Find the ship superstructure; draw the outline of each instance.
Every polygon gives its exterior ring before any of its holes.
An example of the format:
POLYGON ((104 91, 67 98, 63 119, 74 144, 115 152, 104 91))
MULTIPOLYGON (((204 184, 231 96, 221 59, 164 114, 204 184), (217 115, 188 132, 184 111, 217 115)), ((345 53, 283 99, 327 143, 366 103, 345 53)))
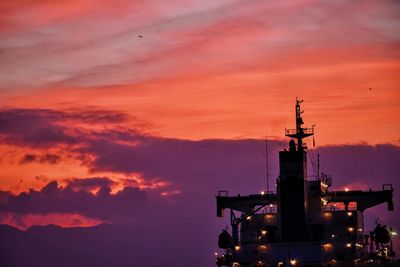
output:
POLYGON ((376 191, 347 190, 341 191, 329 191, 333 179, 325 174, 318 173, 317 178, 311 179, 307 174, 307 148, 302 139, 312 136, 314 132, 314 127, 308 128, 303 127, 301 100, 296 100, 296 129, 285 130, 285 135, 291 138, 288 149, 279 152, 279 164, 280 170, 276 185, 276 192, 266 192, 244 196, 229 196, 227 191, 219 191, 217 197, 217 217, 223 217, 225 209, 229 211, 231 229, 223 230, 219 237, 218 246, 225 251, 222 255, 217 255, 217 266, 394 266, 394 258, 395 254, 390 243, 390 230, 378 224, 374 230, 370 232, 364 229, 364 223, 363 212, 369 208, 385 202, 389 211, 393 211, 393 190, 392 185, 388 184, 383 185, 382 190, 376 191))

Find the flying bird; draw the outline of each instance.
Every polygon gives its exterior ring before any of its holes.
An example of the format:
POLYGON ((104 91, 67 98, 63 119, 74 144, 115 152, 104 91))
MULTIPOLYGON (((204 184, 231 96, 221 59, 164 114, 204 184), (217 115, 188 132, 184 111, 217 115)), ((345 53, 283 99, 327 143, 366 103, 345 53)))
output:
POLYGON ((138 35, 139 38, 143 38, 143 36, 142 35, 138 35))

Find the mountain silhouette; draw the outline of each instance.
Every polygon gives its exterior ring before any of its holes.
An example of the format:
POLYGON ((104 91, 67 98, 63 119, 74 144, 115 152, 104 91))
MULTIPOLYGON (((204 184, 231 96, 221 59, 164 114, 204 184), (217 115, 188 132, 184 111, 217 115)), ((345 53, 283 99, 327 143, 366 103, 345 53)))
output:
MULTIPOLYGON (((189 258, 182 258, 181 253, 197 253, 183 244, 181 249, 176 249, 171 245, 173 233, 165 231, 163 227, 135 226, 127 226, 104 224, 91 227, 83 227, 65 228, 55 225, 33 226, 23 231, 8 225, 0 225, 0 266, 9 267, 55 267, 89 267, 93 266, 100 267, 112 266, 133 267, 182 266, 191 266, 189 258)), ((183 237, 190 240, 190 234, 183 237)), ((194 266, 204 266, 201 262, 194 266)))
POLYGON ((91 227, 63 228, 55 225, 39 226, 33 226, 24 231, 22 231, 8 225, 0 225, 0 266, 12 267, 37 266, 45 267, 58 266, 152 266, 147 264, 142 256, 146 254, 140 247, 140 242, 136 239, 132 239, 129 228, 104 224, 91 227))

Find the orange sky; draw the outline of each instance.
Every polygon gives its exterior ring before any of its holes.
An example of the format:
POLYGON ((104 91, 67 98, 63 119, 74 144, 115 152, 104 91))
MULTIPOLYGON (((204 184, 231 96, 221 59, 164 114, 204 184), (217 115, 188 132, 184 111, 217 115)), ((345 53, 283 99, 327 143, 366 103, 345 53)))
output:
POLYGON ((222 138, 263 138, 266 133, 273 138, 283 138, 283 128, 294 127, 293 113, 295 96, 304 98, 305 122, 310 126, 315 123, 317 145, 355 143, 366 142, 371 144, 386 143, 399 144, 400 108, 398 81, 399 64, 394 62, 374 64, 355 64, 348 66, 330 67, 326 69, 314 68, 302 70, 278 71, 272 74, 265 74, 260 68, 247 71, 237 71, 233 73, 209 75, 195 74, 156 81, 152 81, 136 84, 101 88, 42 90, 20 96, 7 98, 4 106, 17 107, 64 109, 92 106, 125 112, 135 117, 135 123, 144 125, 148 132, 162 136, 189 139, 222 138), (345 76, 339 83, 335 82, 341 74, 345 76))
POLYGON ((266 134, 281 139, 284 127, 293 127, 292 115, 295 96, 304 99, 305 118, 309 125, 316 124, 316 137, 318 145, 368 142, 372 144, 383 143, 399 144, 400 116, 400 48, 398 24, 399 14, 396 1, 352 3, 321 3, 317 1, 295 1, 286 4, 272 2, 267 4, 256 1, 246 3, 226 1, 219 2, 175 1, 165 4, 151 4, 145 1, 123 1, 98 3, 88 1, 62 1, 56 5, 49 1, 17 1, 1 6, 7 13, 1 32, 2 44, 0 103, 3 107, 25 107, 63 109, 93 106, 128 113, 141 123, 146 124, 149 132, 163 136, 190 139, 219 138, 261 138, 266 134))

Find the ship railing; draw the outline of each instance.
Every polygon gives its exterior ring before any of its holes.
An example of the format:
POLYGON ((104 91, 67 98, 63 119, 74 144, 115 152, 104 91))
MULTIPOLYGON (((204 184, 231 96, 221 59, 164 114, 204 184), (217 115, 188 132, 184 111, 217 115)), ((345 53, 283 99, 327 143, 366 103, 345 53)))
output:
POLYGON ((216 193, 218 193, 218 197, 224 196, 222 197, 227 197, 229 193, 228 190, 220 190, 216 193))
MULTIPOLYGON (((305 134, 314 134, 314 128, 302 128, 302 133, 305 134)), ((292 135, 297 134, 297 129, 285 129, 285 134, 288 135, 292 135)))
POLYGON ((393 185, 391 184, 383 184, 382 187, 382 191, 393 191, 393 185))
POLYGON ((277 207, 276 205, 270 206, 271 205, 267 205, 263 207, 255 214, 276 214, 277 212, 277 207))
POLYGON ((320 210, 325 211, 356 211, 357 209, 357 202, 350 202, 347 209, 345 208, 345 204, 342 202, 331 202, 333 203, 329 203, 320 210))

